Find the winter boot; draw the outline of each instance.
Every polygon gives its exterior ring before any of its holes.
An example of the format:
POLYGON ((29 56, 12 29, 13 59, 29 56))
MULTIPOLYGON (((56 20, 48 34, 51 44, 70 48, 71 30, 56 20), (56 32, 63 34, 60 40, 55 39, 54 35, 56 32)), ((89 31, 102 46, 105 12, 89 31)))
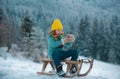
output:
POLYGON ((72 65, 71 69, 70 67, 70 74, 73 74, 77 72, 77 67, 76 69, 75 65, 72 65))
POLYGON ((65 77, 66 73, 63 71, 62 66, 61 64, 59 67, 58 65, 57 69, 56 67, 58 76, 63 77, 65 77))

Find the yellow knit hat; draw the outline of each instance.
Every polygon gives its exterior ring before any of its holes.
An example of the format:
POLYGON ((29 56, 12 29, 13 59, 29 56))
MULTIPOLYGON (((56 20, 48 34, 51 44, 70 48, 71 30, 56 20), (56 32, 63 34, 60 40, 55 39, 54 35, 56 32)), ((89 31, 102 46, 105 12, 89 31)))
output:
POLYGON ((59 19, 55 19, 52 25, 51 30, 51 31, 56 30, 63 30, 63 27, 61 21, 59 19))

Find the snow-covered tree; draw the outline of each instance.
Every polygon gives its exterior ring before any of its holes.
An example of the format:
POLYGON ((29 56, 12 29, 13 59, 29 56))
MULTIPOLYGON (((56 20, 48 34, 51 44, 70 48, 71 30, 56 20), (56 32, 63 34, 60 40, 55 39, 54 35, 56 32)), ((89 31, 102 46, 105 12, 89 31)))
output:
POLYGON ((21 31, 23 32, 21 32, 24 38, 25 35, 25 37, 29 37, 30 39, 31 35, 32 31, 33 33, 33 24, 34 24, 29 15, 27 14, 26 14, 23 20, 23 22, 21 26, 21 31))
POLYGON ((96 58, 97 54, 98 47, 98 43, 99 33, 98 34, 99 30, 98 26, 99 27, 98 21, 95 17, 93 24, 93 28, 91 38, 92 40, 91 49, 92 47, 91 52, 93 58, 96 58))
MULTIPOLYGON (((31 48, 30 47, 31 45, 30 44, 31 42, 32 32, 34 32, 33 27, 33 22, 28 14, 26 14, 23 20, 23 22, 21 26, 21 45, 20 46, 22 50, 22 51, 26 52, 25 51, 29 52, 31 48)), ((29 56, 29 55, 30 54, 26 55, 29 56)))
POLYGON ((11 48, 9 51, 12 55, 12 56, 16 57, 14 56, 18 56, 17 55, 20 50, 20 48, 16 45, 18 44, 13 44, 12 43, 11 48))
POLYGON ((8 47, 0 47, 0 56, 4 58, 5 60, 7 57, 7 55, 8 47))
POLYGON ((120 35, 119 31, 120 31, 118 20, 118 17, 115 15, 113 15, 112 20, 110 24, 110 31, 109 35, 110 33, 109 39, 110 37, 110 49, 109 53, 110 51, 109 56, 109 61, 112 62, 116 63, 120 63, 119 61, 120 59, 120 53, 119 55, 120 49, 119 51, 120 41, 119 42, 120 38, 119 33, 120 35))
POLYGON ((0 23, 1 23, 4 17, 4 13, 2 8, 1 7, 0 5, 0 23))
POLYGON ((32 24, 34 24, 32 20, 31 21, 30 17, 26 16, 25 17, 23 21, 23 25, 22 23, 21 29, 22 43, 21 47, 22 49, 25 53, 24 55, 28 58, 30 58, 32 60, 37 62, 42 57, 46 57, 44 53, 44 49, 45 45, 44 43, 46 43, 42 41, 44 41, 44 32, 38 27, 33 27, 36 26, 32 24))
POLYGON ((77 49, 82 52, 80 53, 86 56, 90 56, 90 46, 89 48, 90 45, 89 44, 91 40, 90 37, 90 24, 89 19, 87 14, 86 16, 81 19, 78 29, 78 33, 76 37, 76 42, 75 40, 74 48, 78 48, 77 49))
POLYGON ((44 41, 45 41, 45 37, 44 33, 41 28, 37 27, 33 29, 35 30, 33 31, 35 31, 33 36, 30 38, 32 39, 31 42, 32 46, 31 44, 32 49, 30 50, 32 53, 31 58, 35 60, 33 61, 39 61, 41 57, 42 58, 48 57, 46 55, 45 49, 46 51, 46 45, 44 41))

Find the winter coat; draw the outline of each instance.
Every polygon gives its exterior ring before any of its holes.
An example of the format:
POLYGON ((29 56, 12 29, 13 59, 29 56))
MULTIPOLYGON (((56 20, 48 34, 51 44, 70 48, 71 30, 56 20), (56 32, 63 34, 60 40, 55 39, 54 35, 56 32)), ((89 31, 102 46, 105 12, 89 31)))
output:
MULTIPOLYGON (((54 59, 52 57, 53 51, 56 51, 65 50, 65 48, 70 48, 72 45, 72 43, 65 43, 63 46, 63 42, 62 39, 57 41, 56 41, 52 35, 49 35, 48 38, 48 56, 50 59, 54 59)), ((64 57, 64 54, 63 55, 64 57)))

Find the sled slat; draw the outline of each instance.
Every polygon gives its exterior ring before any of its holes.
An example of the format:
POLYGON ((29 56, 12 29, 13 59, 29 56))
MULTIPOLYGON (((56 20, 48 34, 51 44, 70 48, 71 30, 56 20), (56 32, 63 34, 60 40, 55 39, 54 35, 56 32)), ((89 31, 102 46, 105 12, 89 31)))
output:
POLYGON ((37 72, 37 74, 42 75, 46 75, 50 76, 55 75, 54 73, 50 73, 44 72, 37 72))

